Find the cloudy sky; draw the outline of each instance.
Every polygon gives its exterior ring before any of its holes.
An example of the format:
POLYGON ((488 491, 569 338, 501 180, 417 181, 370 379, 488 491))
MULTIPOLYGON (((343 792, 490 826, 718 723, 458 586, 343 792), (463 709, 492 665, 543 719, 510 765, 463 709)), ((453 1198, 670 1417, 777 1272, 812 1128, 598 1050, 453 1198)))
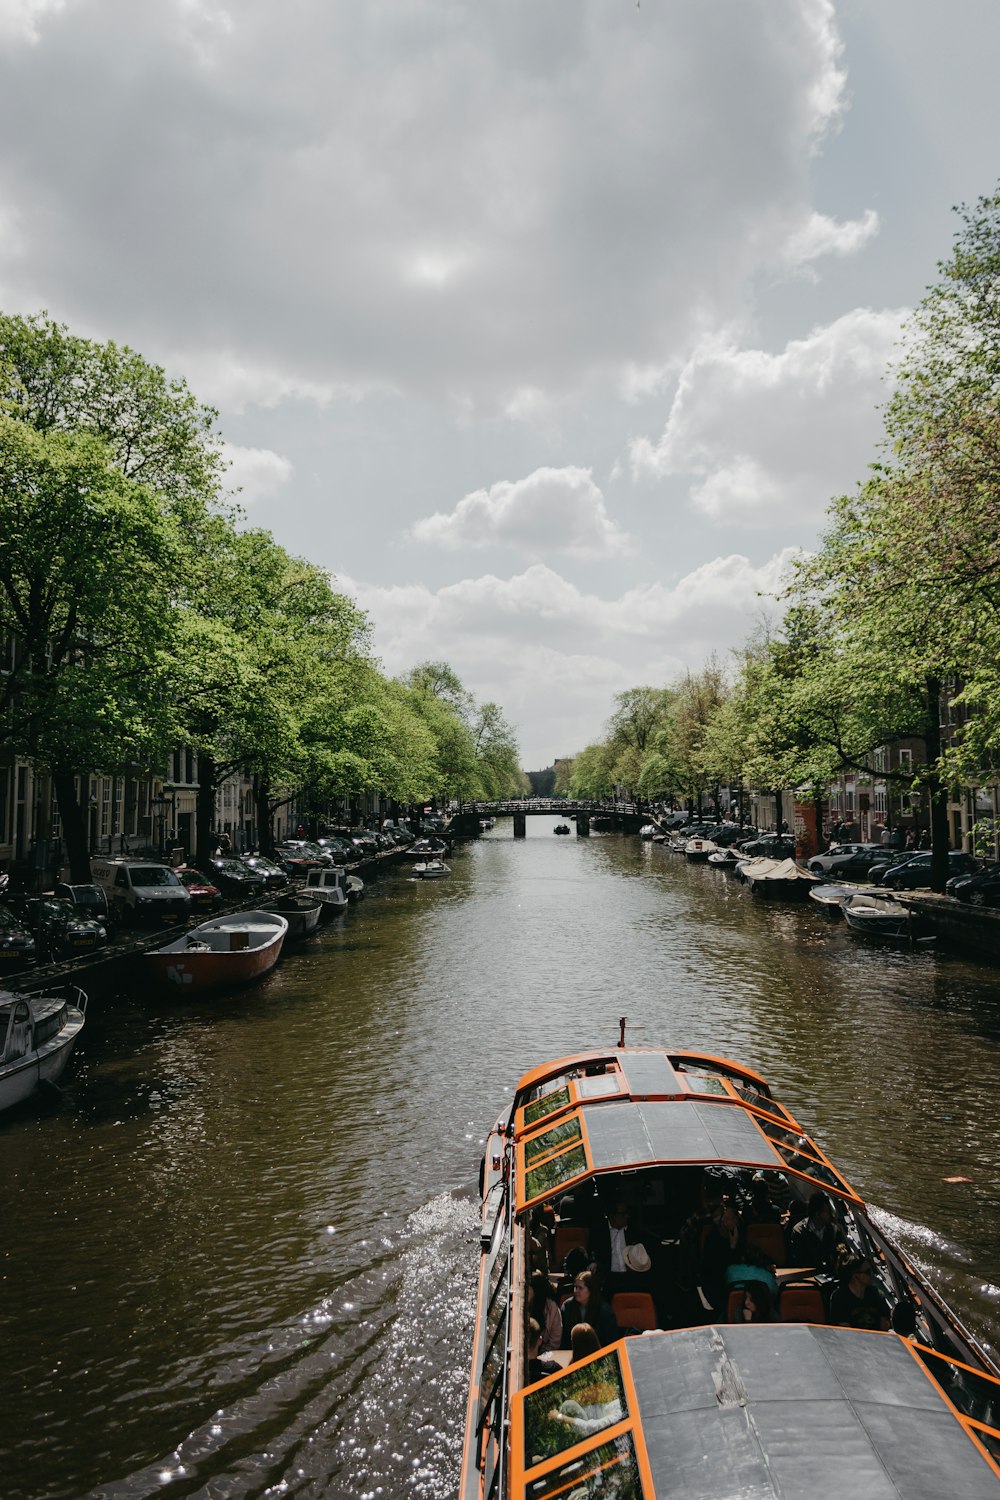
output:
POLYGON ((995 60, 1000 53, 1000 6, 986 0, 793 0, 264 0, 0 0, 0 304, 8 311, 48 310, 80 334, 130 343, 216 405, 248 515, 290 549, 325 565, 371 614, 377 651, 391 674, 431 657, 447 659, 477 698, 497 700, 518 729, 526 767, 539 768, 597 738, 618 690, 666 681, 744 639, 791 551, 814 543, 829 498, 854 486, 875 454, 885 371, 904 319, 951 246, 954 204, 993 190, 1000 172, 995 60))

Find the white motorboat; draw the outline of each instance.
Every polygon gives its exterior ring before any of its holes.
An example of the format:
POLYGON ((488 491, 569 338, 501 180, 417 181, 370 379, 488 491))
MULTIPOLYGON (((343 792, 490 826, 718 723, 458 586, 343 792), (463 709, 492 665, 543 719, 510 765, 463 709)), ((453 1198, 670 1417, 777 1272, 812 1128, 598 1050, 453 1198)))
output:
POLYGON ((416 877, 422 879, 438 879, 450 876, 451 868, 442 859, 436 858, 414 864, 413 872, 416 877))
POLYGON ((908 909, 887 895, 864 891, 848 896, 843 903, 843 914, 848 926, 852 931, 869 936, 892 939, 908 939, 913 935, 912 918, 908 909))
POLYGON ((8 1109, 28 1098, 41 1084, 55 1084, 65 1068, 85 1020, 87 996, 76 987, 68 987, 65 991, 48 996, 26 997, 0 991, 0 1110, 8 1109))
POLYGON ((348 879, 345 869, 339 865, 331 868, 318 869, 309 871, 306 880, 305 893, 322 903, 321 922, 325 923, 346 911, 349 902, 348 879))

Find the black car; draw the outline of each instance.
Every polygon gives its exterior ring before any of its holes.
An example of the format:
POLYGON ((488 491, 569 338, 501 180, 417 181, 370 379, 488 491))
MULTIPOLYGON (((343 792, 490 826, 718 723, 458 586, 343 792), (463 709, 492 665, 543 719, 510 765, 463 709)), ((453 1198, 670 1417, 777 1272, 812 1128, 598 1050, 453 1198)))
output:
POLYGON ((272 890, 286 888, 289 883, 289 876, 281 866, 263 856, 246 854, 240 862, 253 872, 263 878, 267 889, 272 890))
POLYGON ((9 972, 27 965, 34 961, 36 954, 36 944, 31 932, 12 910, 8 906, 0 904, 0 972, 9 972))
POLYGON ((208 873, 212 881, 226 897, 236 900, 253 900, 263 895, 266 887, 264 877, 248 868, 241 860, 230 858, 210 860, 208 868, 208 873))
POLYGON ((54 895, 71 903, 81 915, 95 920, 106 927, 110 927, 112 917, 106 892, 103 887, 96 884, 57 883, 54 888, 54 895))
MULTIPOLYGON (((910 860, 886 870, 880 880, 872 871, 872 877, 881 887, 898 890, 930 887, 932 852, 926 851, 917 854, 910 860)), ((948 870, 950 876, 974 873, 978 869, 977 861, 971 856, 962 851, 953 850, 948 852, 948 870)))
POLYGON ((34 936, 37 957, 43 962, 63 960, 94 953, 108 944, 108 930, 105 923, 87 915, 65 898, 28 896, 19 898, 13 909, 34 936))
POLYGON ((795 858, 795 840, 789 835, 767 834, 755 839, 745 841, 738 845, 739 850, 748 857, 764 857, 778 859, 795 858))
POLYGON ((946 893, 965 903, 978 906, 993 907, 1000 907, 1000 864, 993 863, 974 874, 960 874, 949 879, 946 885, 946 893))

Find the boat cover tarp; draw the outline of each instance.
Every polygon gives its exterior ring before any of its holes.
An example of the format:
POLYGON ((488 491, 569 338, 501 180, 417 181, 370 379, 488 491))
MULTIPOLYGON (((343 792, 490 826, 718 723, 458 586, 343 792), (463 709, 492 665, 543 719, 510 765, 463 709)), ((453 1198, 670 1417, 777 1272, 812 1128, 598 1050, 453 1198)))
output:
POLYGON ((742 867, 744 877, 750 880, 783 881, 803 881, 808 884, 815 884, 819 877, 803 869, 790 858, 779 860, 762 857, 746 862, 742 867))
POLYGON ((599 1171, 662 1162, 720 1162, 759 1167, 782 1167, 784 1162, 751 1117, 739 1107, 688 1100, 619 1101, 586 1104, 583 1111, 594 1169, 599 1171))
POLYGON ((696 1328, 630 1339, 627 1348, 656 1495, 705 1500, 739 1496, 741 1500, 939 1500, 948 1496, 986 1500, 1000 1493, 996 1476, 907 1345, 897 1337, 833 1327, 764 1324, 696 1328))

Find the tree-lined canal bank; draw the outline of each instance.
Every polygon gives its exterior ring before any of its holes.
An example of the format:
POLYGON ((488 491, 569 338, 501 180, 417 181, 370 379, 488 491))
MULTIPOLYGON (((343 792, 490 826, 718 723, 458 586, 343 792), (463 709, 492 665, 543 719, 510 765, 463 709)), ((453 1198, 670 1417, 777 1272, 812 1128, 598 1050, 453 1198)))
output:
POLYGON ((20 1113, 3 1123, 5 1493, 7 1497, 196 1495, 452 1495, 468 1367, 476 1218, 471 1199, 483 1136, 517 1077, 536 1061, 614 1037, 620 1013, 646 1028, 630 1039, 716 1049, 761 1070, 864 1196, 888 1214, 894 1232, 981 1339, 994 1342, 1000 1129, 991 1097, 1000 1041, 994 973, 943 954, 864 947, 810 908, 763 904, 733 882, 629 837, 553 838, 551 819, 530 819, 526 839, 513 842, 509 822, 454 857, 451 881, 424 886, 399 867, 380 876, 367 901, 295 953, 257 990, 187 1006, 132 991, 95 1005, 57 1108, 20 1113))

